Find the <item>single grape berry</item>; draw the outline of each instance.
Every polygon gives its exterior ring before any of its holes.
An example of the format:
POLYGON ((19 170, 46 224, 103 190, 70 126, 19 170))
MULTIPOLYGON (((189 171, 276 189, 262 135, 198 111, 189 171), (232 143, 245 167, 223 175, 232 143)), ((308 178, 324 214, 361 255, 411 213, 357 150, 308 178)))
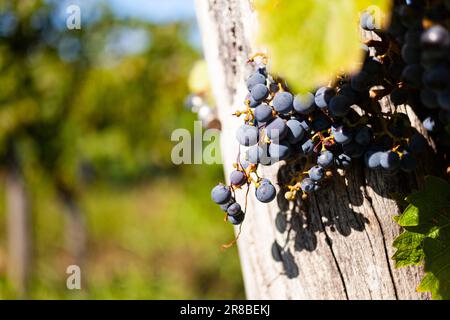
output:
POLYGON ((283 160, 287 158, 290 154, 290 146, 288 143, 284 142, 280 142, 279 144, 275 143, 270 143, 269 146, 269 152, 270 158, 274 161, 283 160))
POLYGON ((324 168, 323 168, 320 166, 313 166, 309 171, 309 176, 312 180, 317 182, 322 180, 324 178, 325 172, 324 168))
POLYGON ((339 126, 333 126, 331 130, 332 134, 334 137, 335 142, 341 144, 346 144, 352 141, 353 137, 352 131, 347 128, 348 127, 337 125, 339 126))
POLYGON ((321 152, 317 160, 318 165, 319 165, 324 168, 327 168, 333 165, 334 159, 334 157, 333 153, 327 150, 321 152))
POLYGON ((306 178, 302 180, 300 184, 303 191, 307 193, 311 193, 311 192, 315 191, 315 184, 313 180, 309 178, 306 178))
POLYGON ((222 211, 227 212, 228 208, 233 204, 236 202, 235 201, 233 198, 231 199, 226 203, 225 204, 221 204, 220 207, 222 211))
POLYGON ((407 103, 408 95, 408 91, 404 88, 396 88, 391 92, 390 97, 393 104, 397 106, 400 105, 407 103))
POLYGON ((432 47, 443 48, 448 47, 450 44, 450 36, 448 30, 443 27, 439 25, 435 25, 430 28, 423 33, 421 37, 421 43, 424 48, 428 48, 432 47))
POLYGON ((299 94, 295 96, 293 103, 293 107, 296 112, 306 115, 312 113, 316 108, 315 101, 314 103, 315 97, 312 93, 309 92, 305 94, 299 94))
POLYGON ((425 88, 426 89, 422 89, 420 93, 421 102, 422 102, 424 106, 430 109, 435 109, 439 108, 439 106, 436 93, 433 90, 425 88))
POLYGON ((377 151, 369 151, 365 154, 364 158, 366 166, 371 169, 375 169, 380 167, 380 157, 382 153, 383 152, 377 151))
POLYGON ((246 159, 249 163, 254 164, 258 164, 263 156, 263 154, 264 150, 258 145, 255 145, 251 147, 246 151, 246 159))
POLYGON ((301 141, 305 135, 305 130, 302 125, 300 121, 292 119, 286 122, 286 125, 288 128, 287 138, 290 144, 295 144, 301 141))
POLYGON ((251 93, 251 97, 256 101, 261 101, 267 98, 269 94, 269 90, 268 89, 265 85, 261 84, 257 84, 253 86, 250 92, 251 93))
POLYGON ((265 131, 266 129, 266 134, 271 140, 278 141, 282 140, 287 134, 288 132, 288 128, 284 120, 278 117, 277 117, 266 126, 265 131))
POLYGON ((370 128, 366 126, 360 128, 356 131, 355 138, 354 138, 357 143, 363 146, 367 146, 370 144, 372 137, 372 132, 370 128))
POLYGON ((264 203, 268 203, 275 199, 276 195, 276 190, 274 186, 273 186, 271 182, 264 182, 266 183, 261 183, 259 187, 256 190, 256 197, 259 201, 264 203))
POLYGON ((327 87, 322 87, 317 90, 317 91, 315 95, 315 103, 318 107, 322 109, 327 107, 329 102, 334 95, 335 95, 335 91, 333 88, 327 87))
POLYGON ((257 127, 246 124, 244 124, 237 130, 236 135, 237 140, 241 145, 246 146, 251 146, 257 144, 258 142, 259 132, 257 127))
POLYGON ((311 154, 314 150, 314 146, 315 148, 313 141, 311 139, 307 139, 301 146, 301 152, 306 155, 311 154))
POLYGON ((367 72, 363 71, 360 71, 360 72, 351 78, 351 85, 352 89, 358 92, 362 92, 367 90, 370 84, 370 76, 367 72))
POLYGON ((235 215, 227 215, 227 219, 231 224, 235 225, 239 225, 244 221, 245 215, 242 211, 235 215))
POLYGON ((387 170, 393 170, 397 169, 400 165, 400 159, 399 155, 395 152, 391 151, 383 152, 380 156, 380 166, 387 170))
POLYGON ((248 78, 246 83, 249 91, 256 85, 259 84, 265 85, 266 83, 266 77, 260 73, 259 72, 255 72, 248 78))
POLYGON ((417 160, 415 156, 410 153, 405 152, 402 156, 400 162, 400 167, 403 171, 407 172, 411 172, 415 170, 417 165, 417 160))
POLYGON ((229 187, 222 184, 219 184, 212 189, 211 193, 211 197, 214 202, 219 205, 227 203, 231 198, 231 191, 229 187))
POLYGON ((278 112, 282 114, 287 114, 292 111, 293 107, 293 99, 294 99, 292 94, 284 91, 285 92, 280 92, 276 94, 272 102, 274 109, 278 112))
POLYGON ((346 97, 345 95, 338 95, 331 98, 331 99, 329 103, 328 109, 333 117, 342 117, 346 116, 351 109, 351 100, 346 97))
POLYGON ((450 90, 448 89, 446 90, 440 91, 437 96, 437 101, 440 107, 445 110, 448 111, 450 111, 450 90))
POLYGON ((243 171, 234 170, 230 175, 230 181, 232 185, 239 187, 245 184, 247 180, 247 178, 243 171))
POLYGON ((255 118, 258 122, 264 123, 269 121, 273 119, 273 111, 271 107, 267 104, 263 103, 261 104, 255 108, 254 112, 255 118))
POLYGON ((421 134, 417 133, 416 133, 412 135, 409 141, 409 143, 408 150, 413 153, 420 153, 426 150, 426 148, 428 144, 426 139, 421 134))
POLYGON ((235 202, 228 207, 227 211, 228 215, 233 216, 237 215, 238 214, 242 211, 241 208, 241 206, 237 203, 235 202))
POLYGON ((421 82, 423 70, 421 66, 418 64, 410 64, 405 67, 402 73, 402 78, 407 85, 412 88, 418 88, 421 86, 421 82))

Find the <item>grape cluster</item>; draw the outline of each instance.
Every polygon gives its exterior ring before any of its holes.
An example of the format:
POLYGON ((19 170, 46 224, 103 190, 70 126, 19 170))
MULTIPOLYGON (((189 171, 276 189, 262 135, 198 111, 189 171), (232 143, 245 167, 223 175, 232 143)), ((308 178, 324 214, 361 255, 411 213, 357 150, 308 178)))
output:
POLYGON ((424 127, 446 148, 450 142, 449 135, 445 128, 450 123, 449 88, 450 83, 449 64, 450 41, 448 31, 449 7, 450 1, 437 1, 398 1, 394 8, 392 21, 388 30, 378 30, 374 18, 369 12, 361 15, 361 27, 373 35, 372 40, 365 41, 362 47, 364 59, 358 74, 340 75, 326 86, 319 87, 315 91, 294 94, 283 80, 269 74, 266 65, 267 57, 260 53, 249 59, 255 69, 246 82, 248 93, 245 99, 245 109, 233 113, 238 117, 244 116, 243 123, 236 132, 236 138, 240 145, 239 161, 233 165, 235 169, 230 175, 230 186, 220 184, 213 189, 212 198, 227 214, 227 220, 236 225, 244 220, 245 212, 237 202, 234 194, 234 190, 254 184, 256 198, 263 203, 271 202, 276 196, 276 190, 272 182, 258 175, 257 169, 259 165, 266 166, 283 160, 297 168, 290 178, 291 183, 281 186, 286 200, 307 199, 308 195, 324 187, 327 180, 332 178, 336 169, 347 169, 356 161, 362 161, 368 168, 393 173, 399 170, 410 172, 416 169, 418 155, 428 147, 428 140, 412 127, 408 116, 400 111, 400 105, 409 104, 422 119, 424 127), (383 111, 380 102, 390 98, 392 107, 390 112, 383 111))

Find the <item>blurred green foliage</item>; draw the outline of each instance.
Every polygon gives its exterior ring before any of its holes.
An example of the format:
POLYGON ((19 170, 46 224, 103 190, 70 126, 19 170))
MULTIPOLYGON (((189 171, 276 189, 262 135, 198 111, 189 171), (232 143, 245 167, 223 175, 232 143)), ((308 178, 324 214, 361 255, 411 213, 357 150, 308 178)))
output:
MULTIPOLYGON (((169 136, 176 127, 192 128, 194 116, 183 110, 183 100, 188 93, 187 78, 191 67, 200 55, 187 41, 189 26, 185 23, 157 25, 139 21, 117 19, 104 7, 99 8, 101 15, 78 30, 68 30, 55 25, 55 3, 36 0, 0 1, 0 166, 7 171, 10 159, 16 159, 21 165, 32 200, 34 245, 35 249, 31 298, 243 298, 243 290, 236 249, 221 253, 218 246, 232 237, 232 229, 220 223, 216 211, 209 201, 209 189, 222 173, 220 167, 174 167, 170 158, 172 143, 169 136), (66 268, 70 260, 64 246, 64 219, 58 198, 62 192, 76 198, 86 215, 88 235, 88 256, 85 274, 86 289, 77 294, 65 289, 66 268), (127 52, 127 43, 118 46, 134 30, 147 35, 148 45, 138 52, 127 52)), ((15 297, 7 285, 6 264, 5 207, 2 192, 0 215, 0 298, 15 297)))

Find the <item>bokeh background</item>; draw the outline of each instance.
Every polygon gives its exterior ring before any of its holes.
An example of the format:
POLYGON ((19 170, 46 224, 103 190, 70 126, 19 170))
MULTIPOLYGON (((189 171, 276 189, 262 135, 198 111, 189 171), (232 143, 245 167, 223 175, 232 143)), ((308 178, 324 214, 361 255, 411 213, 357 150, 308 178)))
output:
POLYGON ((189 93, 188 76, 193 65, 201 56, 201 44, 192 0, 0 0, 0 298, 63 299, 218 299, 245 298, 236 247, 222 252, 219 246, 233 239, 233 229, 225 223, 209 197, 210 188, 223 178, 221 165, 173 165, 170 156, 174 143, 170 141, 171 132, 178 127, 193 130, 195 115, 184 108, 184 100, 189 93), (66 268, 72 264, 80 265, 82 273, 82 290, 68 290, 66 268), (66 26, 67 8, 71 3, 81 7, 81 30, 68 30, 66 26))

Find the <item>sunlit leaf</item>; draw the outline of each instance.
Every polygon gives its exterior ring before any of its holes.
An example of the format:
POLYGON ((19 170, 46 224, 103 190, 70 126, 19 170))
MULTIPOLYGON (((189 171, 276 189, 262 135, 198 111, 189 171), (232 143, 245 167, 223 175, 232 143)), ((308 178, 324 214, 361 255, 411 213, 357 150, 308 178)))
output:
POLYGON ((258 41, 260 45, 268 50, 272 71, 285 78, 294 89, 301 91, 326 83, 339 73, 355 71, 362 57, 359 27, 359 17, 361 12, 368 9, 380 21, 380 25, 386 21, 385 14, 389 10, 390 0, 303 0, 299 1, 285 0, 254 0, 254 6, 258 14, 260 25, 258 41))

